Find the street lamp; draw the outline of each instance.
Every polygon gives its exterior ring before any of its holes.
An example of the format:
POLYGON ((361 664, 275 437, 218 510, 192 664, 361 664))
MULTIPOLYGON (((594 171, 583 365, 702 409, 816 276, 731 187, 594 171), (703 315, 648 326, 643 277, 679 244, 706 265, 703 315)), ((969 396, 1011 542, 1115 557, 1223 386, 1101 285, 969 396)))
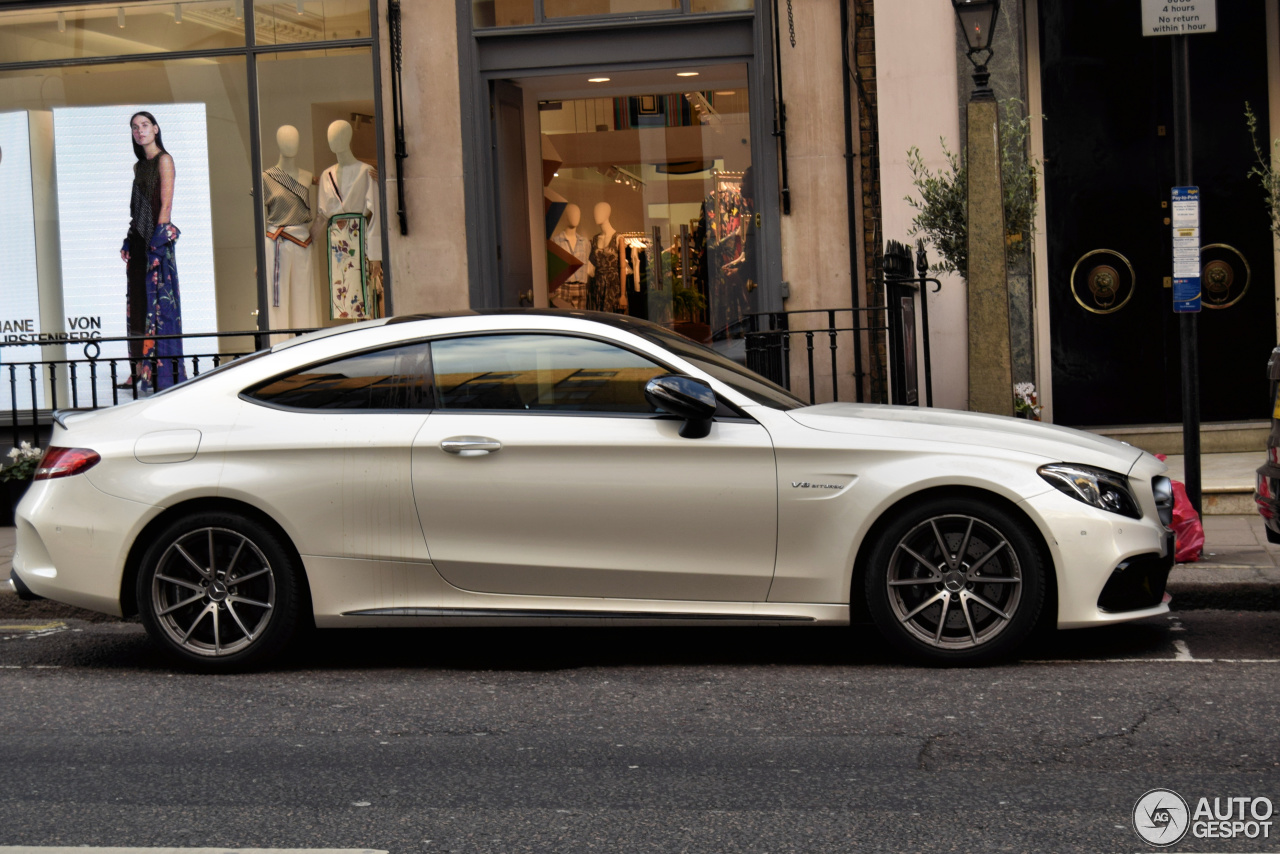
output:
POLYGON ((990 47, 992 33, 996 24, 1000 0, 951 0, 955 12, 965 34, 968 46, 968 57, 975 69, 973 76, 975 87, 971 99, 994 99, 994 94, 989 85, 989 77, 988 64, 992 55, 990 47), (984 53, 985 57, 979 60, 978 55, 984 53))

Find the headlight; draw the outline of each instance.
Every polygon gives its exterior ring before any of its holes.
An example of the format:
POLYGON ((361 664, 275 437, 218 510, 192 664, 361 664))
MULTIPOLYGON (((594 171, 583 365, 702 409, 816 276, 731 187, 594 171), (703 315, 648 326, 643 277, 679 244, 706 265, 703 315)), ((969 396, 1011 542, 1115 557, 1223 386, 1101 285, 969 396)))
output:
POLYGON ((1041 466, 1038 471, 1041 477, 1064 493, 1082 502, 1098 508, 1133 518, 1141 518, 1142 514, 1125 476, 1103 469, 1080 465, 1061 463, 1041 466))

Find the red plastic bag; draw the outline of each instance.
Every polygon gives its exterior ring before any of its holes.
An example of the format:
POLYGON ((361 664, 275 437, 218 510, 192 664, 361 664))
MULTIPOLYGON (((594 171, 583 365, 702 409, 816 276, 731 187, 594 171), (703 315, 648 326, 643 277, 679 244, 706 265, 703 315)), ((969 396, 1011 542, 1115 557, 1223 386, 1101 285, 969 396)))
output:
POLYGON ((1204 544, 1204 531, 1199 516, 1189 501, 1184 484, 1176 480, 1172 482, 1174 497, 1173 527, 1176 539, 1175 559, 1177 563, 1188 563, 1197 561, 1200 557, 1204 544))

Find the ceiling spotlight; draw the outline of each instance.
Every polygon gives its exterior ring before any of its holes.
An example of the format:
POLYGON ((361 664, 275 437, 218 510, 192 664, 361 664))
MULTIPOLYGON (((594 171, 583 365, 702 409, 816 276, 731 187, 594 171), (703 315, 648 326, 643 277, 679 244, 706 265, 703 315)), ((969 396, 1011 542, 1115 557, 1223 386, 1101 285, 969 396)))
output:
POLYGON ((231 5, 234 16, 238 19, 243 19, 244 15, 244 0, 233 0, 231 5))
POLYGON ((60 33, 66 33, 66 21, 65 12, 57 12, 57 26, 60 33))
POLYGON ((182 24, 182 8, 181 3, 175 3, 173 9, 173 19, 175 24, 182 24))
POLYGON ((304 0, 297 0, 296 5, 296 14, 300 16, 305 14, 304 4, 304 0))
POLYGON ((609 82, 611 78, 607 77, 594 77, 592 78, 588 78, 588 82, 597 83, 609 82))
POLYGON ((685 72, 678 72, 675 76, 682 77, 693 77, 701 75, 699 72, 691 72, 687 71, 685 72))
POLYGON ((125 16, 124 7, 120 6, 122 7, 118 7, 117 14, 117 23, 119 28, 123 29, 126 25, 125 20, 125 16))
POLYGON ((560 175, 561 174, 557 171, 556 171, 554 172, 553 173, 553 177, 559 177, 560 175))

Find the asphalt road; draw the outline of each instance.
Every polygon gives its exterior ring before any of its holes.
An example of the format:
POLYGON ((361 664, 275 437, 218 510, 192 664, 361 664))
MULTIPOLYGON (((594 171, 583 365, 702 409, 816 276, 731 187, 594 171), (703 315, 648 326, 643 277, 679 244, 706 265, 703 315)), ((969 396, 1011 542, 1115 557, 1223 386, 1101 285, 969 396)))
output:
MULTIPOLYGON (((33 614, 0 618, 0 845, 366 848, 397 852, 551 852, 1154 851, 1133 830, 1130 812, 1146 790, 1165 786, 1187 798, 1265 797, 1280 806, 1280 688, 1280 612, 1192 611, 1126 626, 1049 636, 1022 661, 981 670, 911 668, 887 654, 871 629, 583 629, 360 631, 320 633, 287 664, 262 674, 204 677, 172 669, 151 647, 138 624, 33 614)), ((1280 851, 1280 813, 1269 839, 1185 839, 1169 851, 1280 851)))

